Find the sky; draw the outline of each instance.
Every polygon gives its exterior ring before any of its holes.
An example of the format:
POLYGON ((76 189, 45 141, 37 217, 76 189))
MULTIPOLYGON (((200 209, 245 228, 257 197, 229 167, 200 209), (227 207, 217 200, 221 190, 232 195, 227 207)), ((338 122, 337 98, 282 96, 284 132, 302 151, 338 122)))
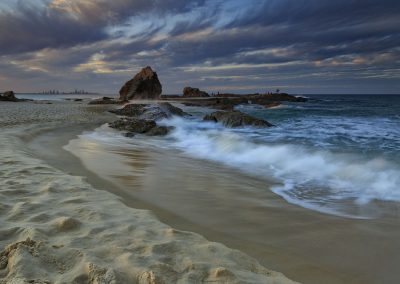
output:
POLYGON ((388 93, 400 94, 400 0, 147 0, 0 0, 0 90, 13 90, 17 92, 37 92, 50 89, 69 91, 76 88, 107 94, 117 94, 121 86, 143 67, 150 66, 157 72, 165 94, 180 94, 185 86, 198 87, 209 92, 261 93, 278 89, 292 94, 335 93, 347 94, 388 93))

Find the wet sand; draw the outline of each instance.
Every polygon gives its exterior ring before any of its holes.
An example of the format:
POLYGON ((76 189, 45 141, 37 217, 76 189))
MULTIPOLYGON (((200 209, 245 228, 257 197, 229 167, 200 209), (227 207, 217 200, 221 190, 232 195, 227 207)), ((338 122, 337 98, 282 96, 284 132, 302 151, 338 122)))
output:
POLYGON ((49 105, 21 103, 17 105, 0 104, 1 149, 0 154, 0 283, 111 283, 198 283, 202 282, 225 283, 295 283, 281 274, 262 267, 256 260, 236 250, 232 250, 221 244, 211 242, 197 234, 174 229, 158 221, 150 211, 125 206, 117 195, 97 190, 86 181, 90 180, 104 189, 111 184, 98 178, 86 170, 61 147, 79 131, 90 129, 110 118, 102 108, 87 108, 84 104, 56 103, 49 105), (40 147, 34 147, 37 140, 41 140, 40 147))
POLYGON ((398 219, 388 217, 369 220, 351 219, 321 214, 289 204, 267 189, 273 182, 255 178, 217 164, 186 158, 177 152, 151 148, 124 149, 119 147, 84 144, 70 144, 76 154, 85 160, 84 164, 76 157, 61 149, 71 138, 85 130, 93 129, 94 124, 82 125, 80 129, 75 126, 61 130, 53 130, 31 138, 29 143, 32 153, 45 160, 50 164, 72 174, 86 176, 88 182, 97 188, 110 191, 118 195, 125 204, 134 208, 150 209, 159 219, 175 228, 199 233, 211 240, 221 242, 233 248, 237 248, 256 258, 265 266, 283 273, 293 279, 306 283, 398 283, 400 279, 396 266, 400 261, 400 228, 398 219))

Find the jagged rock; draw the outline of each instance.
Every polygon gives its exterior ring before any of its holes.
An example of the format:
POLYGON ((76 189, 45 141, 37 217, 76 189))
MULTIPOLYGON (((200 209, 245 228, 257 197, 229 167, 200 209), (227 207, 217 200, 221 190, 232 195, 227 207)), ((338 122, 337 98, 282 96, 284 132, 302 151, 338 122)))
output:
POLYGON ((110 110, 109 112, 119 115, 123 116, 138 117, 143 114, 146 110, 146 104, 127 104, 122 108, 110 110))
POLYGON ((0 101, 16 102, 25 101, 31 101, 29 100, 23 99, 19 99, 15 97, 15 95, 13 91, 7 91, 2 94, 4 95, 0 95, 0 101))
POLYGON ((185 112, 181 109, 167 102, 162 102, 164 103, 159 103, 158 106, 170 116, 189 116, 191 115, 185 112))
POLYGON ((120 103, 119 101, 113 98, 107 97, 101 97, 103 98, 95 99, 89 102, 90 105, 95 105, 112 104, 116 104, 120 103))
POLYGON ((145 134, 149 136, 164 136, 168 134, 173 128, 174 127, 161 126, 157 126, 145 133, 145 134))
POLYGON ((128 104, 124 106, 124 107, 120 109, 110 110, 110 112, 123 116, 135 117, 137 118, 151 120, 159 120, 165 118, 169 118, 172 116, 186 116, 190 115, 186 113, 181 109, 170 104, 165 102, 166 103, 152 104, 128 104))
POLYGON ((17 97, 16 99, 15 95, 13 91, 7 91, 5 92, 4 92, 2 97, 4 97, 2 98, 8 101, 17 101, 17 97))
POLYGON ((157 75, 157 73, 153 71, 151 67, 147 66, 140 71, 135 77, 124 84, 120 91, 120 101, 127 101, 133 99, 152 99, 150 100, 158 99, 162 92, 162 87, 157 75))
POLYGON ((125 137, 133 137, 137 134, 145 134, 149 136, 160 136, 167 135, 172 128, 172 127, 161 126, 157 126, 156 122, 154 120, 150 120, 134 118, 122 118, 109 124, 110 127, 121 131, 125 131, 125 137))
POLYGON ((228 127, 252 126, 261 127, 269 127, 274 126, 268 122, 264 120, 259 119, 246 114, 239 111, 218 111, 213 113, 209 114, 204 117, 204 120, 209 121, 219 122, 228 127))
POLYGON ((149 131, 153 128, 157 126, 155 122, 156 121, 142 119, 132 118, 122 118, 109 124, 110 127, 121 131, 126 131, 136 133, 145 133, 149 131))
POLYGON ((190 97, 209 97, 209 94, 206 92, 202 91, 197 88, 187 87, 186 86, 183 90, 183 97, 187 98, 190 97))

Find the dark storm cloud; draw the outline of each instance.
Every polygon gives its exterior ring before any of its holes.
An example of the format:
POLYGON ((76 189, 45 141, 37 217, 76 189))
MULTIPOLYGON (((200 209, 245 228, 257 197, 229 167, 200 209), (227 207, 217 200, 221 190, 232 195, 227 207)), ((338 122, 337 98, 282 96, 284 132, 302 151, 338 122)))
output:
POLYGON ((265 48, 284 47, 294 45, 301 50, 300 57, 316 60, 320 60, 345 54, 363 54, 371 52, 380 52, 400 47, 400 3, 396 1, 319 1, 280 0, 278 1, 266 1, 262 4, 256 4, 249 8, 245 7, 246 11, 241 17, 234 18, 218 31, 201 40, 189 42, 172 41, 171 52, 175 51, 183 56, 176 58, 177 64, 181 64, 215 58, 231 56, 239 51, 265 48), (185 54, 184 50, 191 50, 190 54, 185 54))
POLYGON ((400 18, 400 2, 392 0, 340 0, 336 1, 310 0, 227 0, 201 0, 195 1, 173 0, 78 0, 74 1, 58 0, 42 0, 40 5, 19 1, 10 9, 0 9, 0 56, 0 63, 13 62, 8 65, 14 75, 19 70, 22 77, 35 72, 44 79, 66 73, 71 78, 86 78, 92 86, 97 86, 108 77, 117 82, 127 80, 138 67, 151 64, 169 84, 164 89, 176 92, 181 85, 192 84, 202 87, 216 89, 228 83, 237 90, 257 90, 271 86, 309 89, 313 86, 333 86, 339 82, 359 86, 366 83, 380 85, 386 82, 389 89, 394 90, 400 87, 400 18))
POLYGON ((167 13, 181 13, 202 4, 202 0, 188 2, 181 0, 167 0, 163 1, 151 0, 117 0, 113 1, 99 0, 79 0, 75 1, 57 0, 52 1, 47 1, 45 6, 25 1, 17 1, 11 10, 0 11, 0 54, 17 53, 38 50, 42 48, 53 48, 73 46, 79 44, 85 44, 103 40, 113 36, 106 33, 105 29, 110 26, 122 24, 133 16, 148 12, 164 14, 167 13))

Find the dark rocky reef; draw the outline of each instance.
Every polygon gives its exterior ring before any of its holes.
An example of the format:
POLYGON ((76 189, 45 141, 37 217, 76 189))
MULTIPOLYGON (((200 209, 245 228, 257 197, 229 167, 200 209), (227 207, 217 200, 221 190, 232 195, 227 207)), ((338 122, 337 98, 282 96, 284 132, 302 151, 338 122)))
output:
POLYGON ((308 100, 306 98, 298 97, 282 93, 280 94, 252 94, 246 95, 224 94, 220 94, 216 96, 208 98, 200 99, 195 100, 190 98, 182 99, 182 103, 188 106, 208 107, 221 110, 233 110, 235 106, 243 104, 255 104, 263 106, 267 108, 272 107, 279 105, 284 101, 293 102, 304 102, 308 100))
POLYGON ((171 129, 170 127, 162 126, 158 126, 154 120, 142 119, 130 117, 125 117, 120 119, 109 124, 110 127, 121 131, 126 131, 125 136, 129 137, 133 137, 137 134, 144 134, 150 136, 160 136, 167 135, 171 129))
POLYGON ((192 98, 205 97, 209 97, 209 94, 206 92, 202 91, 197 88, 187 87, 186 86, 183 90, 183 97, 186 98, 192 98))
POLYGON ((249 103, 248 99, 244 98, 236 97, 234 98, 211 98, 207 99, 197 100, 184 101, 183 104, 187 106, 191 106, 208 107, 221 110, 233 110, 236 105, 244 104, 248 104, 249 103))
POLYGON ((134 78, 125 83, 119 92, 120 96, 120 101, 127 101, 133 99, 148 99, 152 100, 159 99, 162 92, 162 87, 157 75, 157 73, 153 71, 151 67, 147 66, 134 76, 134 78))
MULTIPOLYGON (((89 103, 89 105, 99 105, 114 104, 118 104, 121 102, 113 98, 107 97, 102 97, 102 98, 91 100, 89 103)), ((77 101, 76 99, 75 101, 77 101)))
POLYGON ((264 120, 259 119, 246 114, 239 111, 219 111, 206 115, 204 118, 205 121, 210 121, 222 123, 224 126, 233 128, 236 127, 246 126, 265 127, 270 127, 274 125, 264 120))
POLYGON ((110 110, 112 113, 123 116, 135 117, 143 119, 157 120, 165 118, 169 118, 172 116, 190 116, 181 109, 170 104, 171 103, 164 102, 163 103, 153 104, 126 104, 123 108, 119 109, 110 110))
POLYGON ((277 101, 281 102, 285 101, 292 102, 306 102, 307 98, 290 95, 286 93, 273 93, 271 94, 259 94, 249 95, 245 95, 245 97, 257 103, 259 101, 277 101))
POLYGON ((109 124, 110 127, 122 131, 126 131, 125 136, 132 137, 137 134, 144 134, 150 136, 160 136, 167 135, 172 128, 164 126, 158 126, 156 121, 165 118, 169 118, 173 116, 190 116, 179 108, 172 105, 170 103, 164 102, 165 103, 151 104, 126 104, 122 109, 109 110, 113 113, 124 117, 120 118, 120 119, 109 124))
POLYGON ((15 97, 15 93, 12 91, 7 91, 0 95, 0 101, 15 102, 19 102, 30 101, 32 100, 24 99, 19 99, 15 97))

